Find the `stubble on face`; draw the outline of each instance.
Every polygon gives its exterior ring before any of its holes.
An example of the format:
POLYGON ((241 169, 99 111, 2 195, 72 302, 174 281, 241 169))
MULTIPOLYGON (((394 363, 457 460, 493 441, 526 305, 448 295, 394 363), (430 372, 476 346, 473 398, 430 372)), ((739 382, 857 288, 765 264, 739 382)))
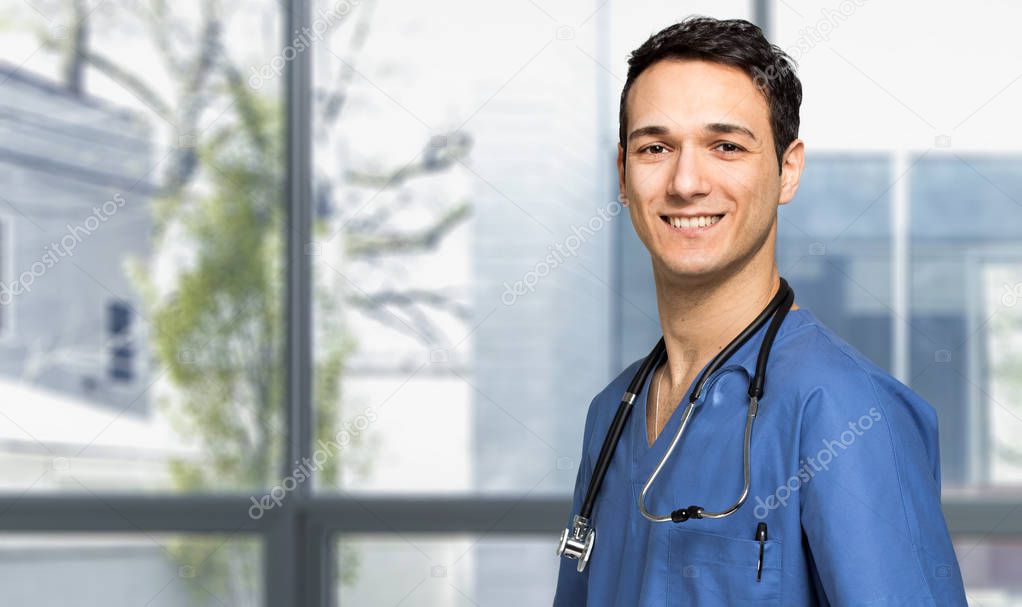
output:
POLYGON ((769 105, 750 77, 738 68, 700 60, 663 60, 647 68, 634 82, 626 100, 629 138, 626 150, 619 150, 619 175, 635 231, 652 256, 654 271, 667 279, 691 284, 709 280, 745 265, 758 255, 773 257, 773 238, 781 183, 769 120, 769 105), (721 221, 701 235, 680 235, 664 222, 663 215, 702 213, 724 214, 721 221))

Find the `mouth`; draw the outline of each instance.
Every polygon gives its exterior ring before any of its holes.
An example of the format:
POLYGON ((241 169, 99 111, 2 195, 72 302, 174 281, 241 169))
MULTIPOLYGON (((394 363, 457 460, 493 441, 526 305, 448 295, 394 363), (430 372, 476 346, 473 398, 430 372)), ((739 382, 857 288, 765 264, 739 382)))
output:
POLYGON ((672 217, 664 215, 660 216, 661 221, 671 230, 682 235, 691 236, 700 235, 709 231, 719 224, 726 214, 708 215, 690 218, 676 217, 672 217))

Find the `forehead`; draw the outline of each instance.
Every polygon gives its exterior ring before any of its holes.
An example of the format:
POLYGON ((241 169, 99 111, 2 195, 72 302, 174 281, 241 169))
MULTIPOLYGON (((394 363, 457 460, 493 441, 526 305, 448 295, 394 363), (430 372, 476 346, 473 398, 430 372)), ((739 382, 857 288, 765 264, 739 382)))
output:
POLYGON ((739 68, 707 61, 670 59, 656 62, 645 70, 635 79, 626 99, 629 131, 647 124, 663 124, 672 130, 696 128, 708 123, 721 122, 742 122, 759 135, 769 136, 769 108, 765 97, 746 73, 739 68))

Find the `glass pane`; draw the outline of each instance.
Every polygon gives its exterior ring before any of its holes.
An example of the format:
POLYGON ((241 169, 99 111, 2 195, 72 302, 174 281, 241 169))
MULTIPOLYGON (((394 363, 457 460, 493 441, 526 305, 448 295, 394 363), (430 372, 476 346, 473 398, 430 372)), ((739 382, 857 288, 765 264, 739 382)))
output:
MULTIPOLYGON (((426 605, 433 607, 477 604, 489 607, 549 604, 553 597, 558 562, 548 542, 535 538, 477 540, 467 536, 439 536, 410 535, 401 540, 392 536, 356 535, 346 537, 338 543, 335 585, 339 605, 426 605)), ((987 607, 1017 607, 1022 604, 1022 542, 957 536, 955 546, 970 602, 987 607)))
POLYGON ((1022 328, 1022 250, 1018 238, 1022 231, 1022 158, 1015 156, 991 157, 962 154, 952 157, 922 158, 912 172, 911 242, 912 246, 911 296, 913 321, 912 344, 912 384, 941 412, 941 436, 942 474, 946 485, 979 484, 1022 485, 1022 384, 1022 350, 1018 349, 1022 328))
POLYGON ((988 537, 957 536, 954 540, 955 547, 970 603, 987 607, 1019 607, 1022 603, 1022 578, 1018 575, 1022 566, 1022 541, 1015 539, 992 539, 988 537))
POLYGON ((0 535, 0 585, 4 590, 4 604, 40 607, 62 607, 68 605, 79 607, 221 607, 225 605, 262 605, 262 547, 258 540, 239 535, 179 535, 147 534, 53 535, 0 535))
POLYGON ((692 11, 745 16, 748 2, 686 4, 683 10, 662 3, 624 4, 574 1, 547 7, 527 4, 451 2, 354 8, 315 45, 317 232, 313 243, 315 292, 317 438, 323 469, 319 487, 363 491, 569 493, 575 478, 586 410, 594 394, 620 371, 612 309, 635 304, 614 281, 614 230, 605 229, 617 211, 616 173, 617 103, 626 66, 620 44, 636 46, 649 37, 652 22, 664 26, 692 11))
POLYGON ((518 607, 522 605, 548 605, 553 599, 559 562, 555 554, 556 542, 536 537, 499 538, 462 535, 452 536, 407 535, 400 538, 370 535, 344 536, 338 543, 335 572, 336 597, 338 605, 417 605, 434 607, 472 605, 485 605, 489 607, 518 607))
POLYGON ((966 10, 964 3, 935 3, 919 0, 879 3, 845 0, 779 0, 770 3, 774 23, 773 41, 797 59, 804 92, 800 133, 807 142, 807 157, 811 159, 814 150, 876 150, 945 148, 985 151, 1019 151, 1019 138, 1004 136, 1003 124, 1014 117, 1022 101, 1022 88, 1008 85, 1017 73, 1005 74, 991 63, 991 57, 997 57, 1000 65, 1018 65, 1022 58, 1022 47, 1011 42, 1022 6, 1011 0, 990 0, 966 10))
POLYGON ((0 199, 0 440, 0 491, 158 490, 163 491, 239 490, 263 486, 278 475, 283 338, 282 74, 278 71, 281 18, 278 3, 261 0, 221 4, 204 2, 42 2, 10 3, 0 30, 5 62, 0 68, 0 179, 6 185, 0 199))
MULTIPOLYGON (((798 3, 771 2, 775 40, 797 59, 804 92, 800 132, 807 145, 806 177, 814 173, 820 154, 867 154, 887 157, 890 215, 877 214, 880 224, 857 222, 858 227, 879 228, 893 239, 891 248, 881 249, 868 275, 854 277, 893 317, 863 331, 838 330, 858 347, 866 336, 877 343, 864 352, 930 401, 939 415, 942 480, 945 489, 978 484, 1019 485, 1022 456, 1015 447, 1022 436, 1022 401, 1015 381, 1019 374, 1013 345, 1018 333, 1017 308, 1005 304, 1022 278, 1013 270, 1022 258, 1017 239, 1022 232, 1022 148, 1017 138, 1005 137, 1001 125, 1015 121, 1021 93, 996 70, 974 68, 988 64, 989 57, 1020 58, 1020 50, 1005 38, 1022 11, 1018 4, 1005 0, 986 2, 980 10, 963 11, 955 4, 937 6, 919 0, 882 4, 812 0, 798 3), (905 344, 886 327, 895 321, 905 322, 905 344), (944 33, 952 31, 958 44, 947 45, 944 33)), ((840 196, 847 184, 839 181, 820 190, 825 197, 840 196)))
MULTIPOLYGON (((402 537, 360 535, 343 537, 337 544, 335 579, 338 603, 342 605, 421 605, 433 607, 479 604, 488 607, 549 604, 553 597, 558 560, 546 539, 528 536, 517 538, 480 538, 472 536, 436 536, 410 535, 402 537)), ((988 607, 1019 607, 1022 603, 1022 588, 1018 574, 1022 561, 1022 543, 1018 540, 994 540, 987 537, 955 536, 954 544, 970 601, 988 607)))

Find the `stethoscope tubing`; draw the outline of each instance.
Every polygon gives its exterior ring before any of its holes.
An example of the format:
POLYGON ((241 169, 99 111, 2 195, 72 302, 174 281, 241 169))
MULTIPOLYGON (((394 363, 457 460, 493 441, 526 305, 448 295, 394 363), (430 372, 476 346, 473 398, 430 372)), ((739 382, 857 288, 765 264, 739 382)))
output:
POLYGON ((757 362, 756 376, 750 382, 749 398, 744 435, 743 452, 743 489, 738 499, 730 507, 718 512, 709 512, 695 505, 673 511, 666 515, 658 515, 648 512, 645 506, 645 496, 666 463, 679 443, 690 420, 698 397, 690 398, 683 413, 679 427, 667 449, 643 487, 638 499, 638 503, 641 514, 647 519, 653 522, 682 522, 691 518, 701 518, 718 519, 731 515, 743 505, 749 494, 751 482, 751 437, 753 424, 758 413, 758 402, 763 393, 766 361, 778 328, 789 310, 794 298, 794 293, 789 287, 785 293, 786 283, 781 285, 778 295, 783 295, 778 307, 774 307, 776 302, 772 301, 765 311, 766 314, 773 314, 773 319, 764 337, 757 362))
MULTIPOLYGON (((733 513, 747 498, 750 481, 749 449, 752 425, 765 384, 765 370, 767 357, 776 332, 787 313, 794 299, 794 293, 784 278, 780 277, 778 290, 768 305, 752 323, 718 354, 714 358, 699 377, 692 391, 677 432, 669 448, 646 484, 640 497, 640 508, 644 516, 648 515, 643 505, 644 495, 678 443, 691 416, 694 403, 699 399, 705 380, 773 316, 773 321, 767 331, 757 359, 756 373, 749 387, 750 403, 746 426, 746 437, 744 453, 745 480, 743 492, 738 502, 730 508, 719 513, 705 513, 699 507, 696 517, 717 518, 733 513)), ((578 515, 585 519, 591 519, 596 497, 601 487, 612 457, 636 399, 650 373, 659 363, 666 352, 665 341, 661 338, 640 365, 622 398, 602 444, 587 491, 578 515)), ((681 509, 666 517, 651 515, 646 517, 659 522, 677 519, 677 514, 688 509, 681 509)))

